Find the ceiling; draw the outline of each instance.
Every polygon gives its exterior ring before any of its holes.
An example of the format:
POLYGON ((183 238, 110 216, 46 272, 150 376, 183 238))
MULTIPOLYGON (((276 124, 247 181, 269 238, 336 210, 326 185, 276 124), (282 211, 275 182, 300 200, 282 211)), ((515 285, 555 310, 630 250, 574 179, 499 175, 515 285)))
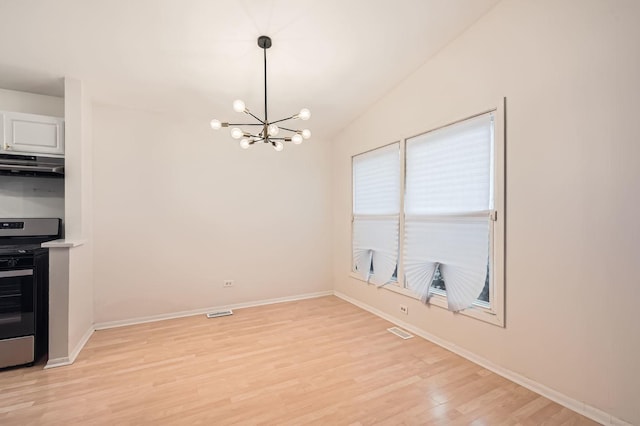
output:
POLYGON ((85 81, 95 102, 136 108, 231 120, 237 117, 231 106, 234 99, 243 99, 249 108, 261 115, 263 107, 263 57, 255 39, 260 35, 270 35, 274 44, 268 51, 269 117, 280 118, 297 112, 303 107, 310 108, 313 114, 309 124, 315 135, 330 137, 362 113, 366 108, 399 83, 495 5, 499 0, 139 0, 0 0, 0 87, 52 95, 62 95, 62 76, 71 76, 85 81))

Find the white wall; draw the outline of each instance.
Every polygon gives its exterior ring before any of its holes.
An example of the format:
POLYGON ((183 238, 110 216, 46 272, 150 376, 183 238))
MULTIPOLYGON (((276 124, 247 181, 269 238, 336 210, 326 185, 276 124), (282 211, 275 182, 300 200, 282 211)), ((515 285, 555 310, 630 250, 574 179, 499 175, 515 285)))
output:
POLYGON ((64 208, 66 228, 64 241, 50 248, 50 277, 49 281, 50 293, 49 357, 48 366, 59 366, 73 362, 93 331, 94 317, 93 223, 92 164, 92 106, 86 89, 81 81, 70 77, 65 77, 65 193, 64 208))
POLYGON ((66 123, 65 156, 65 218, 66 224, 65 239, 83 244, 69 249, 68 262, 68 352, 72 358, 85 342, 83 340, 93 328, 94 318, 93 217, 93 196, 92 192, 93 174, 92 107, 87 89, 80 80, 67 77, 65 81, 65 119, 66 123))
POLYGON ((640 409, 636 401, 640 392, 640 337, 637 308, 640 292, 637 263, 640 258, 640 201, 640 150, 637 138, 640 107, 640 2, 630 1, 504 1, 342 132, 333 144, 334 280, 336 290, 396 317, 400 303, 409 305, 409 315, 398 318, 504 367, 630 423, 640 424, 640 409), (378 290, 348 276, 350 261, 350 156, 486 109, 507 96, 507 168, 506 325, 504 329, 435 307, 427 309, 416 301, 383 289, 378 290))
POLYGON ((64 99, 60 97, 50 96, 31 93, 0 88, 0 110, 36 114, 47 115, 57 117, 64 117, 64 99))
POLYGON ((71 350, 69 347, 69 250, 66 248, 49 248, 49 255, 49 337, 48 360, 48 365, 59 363, 66 365, 69 361, 69 357, 71 350))
POLYGON ((331 290, 329 246, 330 218, 328 143, 313 139, 298 146, 289 145, 279 153, 264 145, 242 150, 226 131, 213 132, 206 117, 188 118, 99 105, 93 105, 94 160, 95 322, 100 323, 331 290), (225 279, 235 280, 235 288, 222 288, 225 279))
MULTIPOLYGON (((64 180, 60 179, 17 176, 0 176, 0 217, 8 218, 33 217, 64 217, 64 180)), ((64 98, 48 96, 4 89, 0 89, 0 110, 56 116, 64 117, 64 98)))

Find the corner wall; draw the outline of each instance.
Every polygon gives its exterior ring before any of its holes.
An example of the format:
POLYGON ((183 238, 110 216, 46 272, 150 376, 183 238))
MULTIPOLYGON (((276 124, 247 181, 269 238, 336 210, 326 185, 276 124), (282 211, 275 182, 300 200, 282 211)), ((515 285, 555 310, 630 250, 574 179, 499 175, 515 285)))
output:
POLYGON ((49 297, 49 336, 49 361, 46 368, 72 364, 93 332, 94 317, 93 218, 93 160, 92 109, 90 97, 82 81, 69 77, 65 77, 65 199, 65 239, 47 243, 50 258, 49 297))
POLYGON ((58 250, 68 250, 69 270, 68 293, 69 299, 68 352, 72 363, 77 354, 84 345, 93 330, 94 318, 94 301, 93 234, 93 195, 92 191, 93 173, 92 108, 89 94, 86 87, 80 80, 65 77, 65 126, 66 130, 65 163, 65 219, 66 223, 65 240, 75 243, 72 247, 55 249, 58 250))
POLYGON ((637 397, 640 393, 640 334, 637 328, 637 302, 640 298, 637 262, 640 257, 640 206, 636 194, 640 193, 638 127, 640 76, 640 4, 632 1, 504 1, 343 131, 333 142, 333 257, 335 290, 562 394, 628 422, 640 425, 637 397), (504 329, 435 307, 425 307, 417 301, 383 289, 376 289, 350 277, 350 156, 491 108, 503 95, 507 97, 506 325, 504 329), (409 316, 399 316, 398 304, 409 305, 409 316))
POLYGON ((93 331, 94 317, 93 307, 94 295, 92 217, 92 154, 91 109, 90 98, 81 81, 65 76, 65 235, 64 239, 46 243, 50 250, 50 289, 49 360, 46 368, 66 365, 73 362, 93 331))

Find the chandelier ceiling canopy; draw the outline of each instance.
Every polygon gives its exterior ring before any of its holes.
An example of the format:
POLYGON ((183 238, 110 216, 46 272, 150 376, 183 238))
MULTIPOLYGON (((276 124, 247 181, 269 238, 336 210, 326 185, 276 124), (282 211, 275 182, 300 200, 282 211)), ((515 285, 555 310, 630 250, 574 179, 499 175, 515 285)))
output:
POLYGON ((240 140, 240 146, 245 149, 256 143, 261 143, 270 144, 277 151, 282 151, 284 147, 284 142, 292 142, 296 144, 302 143, 303 139, 309 139, 312 132, 308 129, 299 130, 281 126, 277 124, 290 120, 300 119, 301 120, 309 120, 311 113, 308 108, 303 108, 296 114, 278 120, 270 121, 268 117, 267 82, 267 57, 266 53, 272 44, 271 38, 267 36, 260 36, 257 41, 259 47, 263 49, 264 63, 264 118, 260 118, 250 111, 242 100, 235 100, 233 103, 233 109, 237 112, 244 113, 254 118, 258 122, 248 123, 236 123, 222 122, 216 119, 210 120, 210 125, 212 129, 217 130, 223 127, 228 127, 232 126, 231 131, 232 138, 240 140), (255 126, 252 131, 245 130, 238 126, 255 126), (290 133, 281 133, 281 131, 290 133))

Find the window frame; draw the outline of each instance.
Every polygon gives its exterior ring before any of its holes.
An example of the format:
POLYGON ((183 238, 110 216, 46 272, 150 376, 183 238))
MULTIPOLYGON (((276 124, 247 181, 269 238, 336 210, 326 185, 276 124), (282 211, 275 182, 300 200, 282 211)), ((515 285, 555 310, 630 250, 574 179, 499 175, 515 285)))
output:
MULTIPOLYGON (((506 217, 505 213, 506 203, 506 99, 502 98, 494 107, 472 115, 441 125, 420 133, 359 153, 352 155, 351 162, 351 256, 353 256, 353 224, 354 220, 353 205, 354 201, 353 158, 359 155, 399 143, 400 157, 400 209, 399 238, 397 273, 398 280, 390 282, 381 287, 399 294, 419 300, 419 296, 406 287, 404 275, 404 242, 405 220, 406 162, 406 144, 409 139, 489 113, 493 113, 494 122, 493 131, 493 167, 492 171, 494 204, 491 211, 490 230, 490 251, 489 272, 490 276, 489 295, 489 304, 476 300, 472 307, 463 310, 454 314, 470 317, 505 328, 505 233, 506 217)), ((435 306, 448 309, 446 294, 443 290, 437 290, 432 292, 428 306, 435 306)), ((353 258, 350 263, 350 277, 365 282, 353 269, 353 258)))

